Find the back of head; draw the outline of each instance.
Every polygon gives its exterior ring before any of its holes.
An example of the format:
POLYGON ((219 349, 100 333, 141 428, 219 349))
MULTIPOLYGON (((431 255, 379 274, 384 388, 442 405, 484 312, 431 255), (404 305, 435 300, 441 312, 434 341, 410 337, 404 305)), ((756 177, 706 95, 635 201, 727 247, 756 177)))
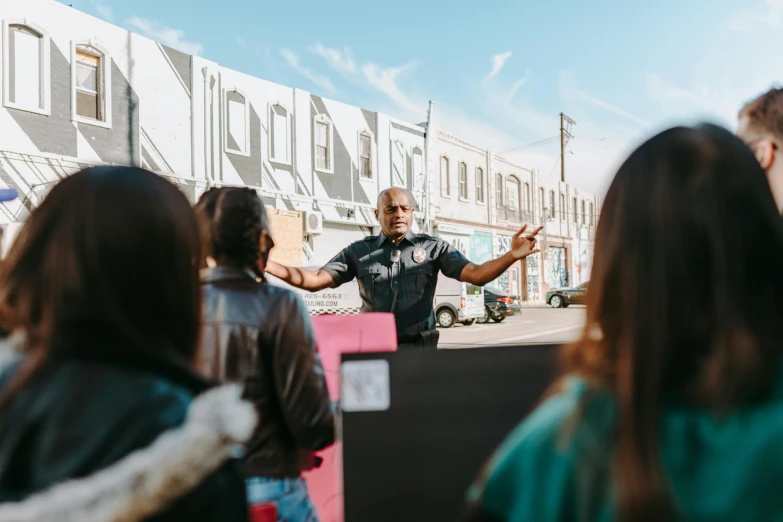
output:
POLYGON ((588 299, 587 324, 582 340, 564 352, 567 371, 578 373, 614 392, 619 404, 619 430, 613 468, 621 521, 670 520, 671 511, 658 460, 658 419, 663 406, 673 400, 710 409, 727 409, 765 397, 777 380, 783 333, 783 226, 761 167, 741 141, 723 128, 706 125, 695 128, 674 128, 657 135, 638 148, 620 168, 606 196, 596 236, 594 265, 588 299))
POLYGON ((749 102, 741 109, 739 114, 740 120, 747 120, 744 122, 748 129, 758 133, 768 133, 783 141, 783 88, 777 88, 773 87, 765 93, 761 95, 749 102))
MULTIPOLYGON (((196 207, 201 230, 202 239, 205 243, 204 250, 220 264, 245 269, 255 270, 260 257, 262 257, 261 244, 262 233, 269 237, 269 222, 263 203, 254 190, 240 187, 225 187, 204 193, 196 207)), ((269 247, 262 253, 268 256, 269 247)))
POLYGON ((114 350, 145 352, 152 356, 169 355, 179 359, 192 360, 196 353, 200 328, 200 296, 197 261, 200 256, 200 247, 194 214, 184 194, 163 178, 142 169, 125 167, 98 167, 76 173, 57 184, 23 226, 0 272, 0 303, 6 328, 25 333, 30 349, 46 357, 54 350, 65 349, 60 341, 71 335, 102 335, 119 342, 100 347, 110 359, 114 350))

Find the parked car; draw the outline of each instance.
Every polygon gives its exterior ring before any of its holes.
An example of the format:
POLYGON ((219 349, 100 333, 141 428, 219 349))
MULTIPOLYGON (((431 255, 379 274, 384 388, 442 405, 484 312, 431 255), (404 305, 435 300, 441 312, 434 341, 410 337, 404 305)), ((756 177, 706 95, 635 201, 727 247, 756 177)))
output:
POLYGON ((484 295, 481 287, 462 282, 442 276, 438 280, 434 302, 434 306, 438 327, 449 328, 458 323, 468 326, 474 324, 476 320, 482 317, 484 312, 484 295))
POLYGON ((588 286, 588 281, 576 287, 556 289, 550 290, 546 295, 546 303, 555 308, 564 308, 574 304, 585 304, 588 286))
POLYGON ((478 319, 478 323, 487 323, 491 320, 498 323, 502 322, 507 317, 521 314, 522 308, 520 301, 520 296, 513 296, 499 290, 492 288, 484 287, 484 313, 482 317, 478 319))

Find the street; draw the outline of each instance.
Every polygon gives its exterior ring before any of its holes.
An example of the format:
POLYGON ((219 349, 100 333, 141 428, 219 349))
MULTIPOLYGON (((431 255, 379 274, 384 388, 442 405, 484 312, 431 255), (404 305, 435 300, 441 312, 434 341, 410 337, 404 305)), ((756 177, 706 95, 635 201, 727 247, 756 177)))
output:
POLYGON ((500 324, 491 321, 487 324, 477 323, 471 326, 458 325, 449 329, 440 328, 440 349, 449 349, 479 346, 493 346, 505 344, 540 343, 563 343, 576 340, 581 333, 585 318, 585 307, 571 307, 564 309, 554 309, 547 307, 538 307, 524 308, 521 315, 508 318, 500 324))

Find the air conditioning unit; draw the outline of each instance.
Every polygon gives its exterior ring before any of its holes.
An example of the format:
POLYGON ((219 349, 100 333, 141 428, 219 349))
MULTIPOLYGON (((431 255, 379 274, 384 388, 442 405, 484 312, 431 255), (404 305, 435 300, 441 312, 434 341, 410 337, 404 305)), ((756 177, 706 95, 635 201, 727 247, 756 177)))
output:
POLYGON ((304 231, 306 235, 319 235, 323 233, 323 214, 318 211, 306 211, 304 217, 305 218, 304 225, 304 231))

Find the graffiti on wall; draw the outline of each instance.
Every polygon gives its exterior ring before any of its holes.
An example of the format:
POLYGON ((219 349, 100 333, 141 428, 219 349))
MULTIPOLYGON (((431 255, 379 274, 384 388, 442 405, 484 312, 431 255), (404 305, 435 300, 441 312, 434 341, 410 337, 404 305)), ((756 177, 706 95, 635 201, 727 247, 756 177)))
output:
POLYGON ((539 276, 540 278, 539 268, 538 255, 532 255, 526 258, 527 268, 527 301, 534 301, 539 299, 539 276))
POLYGON ((470 238, 470 260, 476 263, 483 263, 493 259, 492 240, 492 234, 485 232, 476 231, 470 238))
MULTIPOLYGON (((495 256, 498 256, 510 250, 511 246, 512 236, 502 235, 495 235, 495 256)), ((517 292, 512 292, 510 276, 508 271, 506 271, 496 280, 493 286, 500 291, 512 294, 517 292)))
POLYGON ((470 237, 468 236, 447 234, 442 233, 438 235, 442 239, 446 241, 450 244, 457 250, 465 256, 469 258, 470 246, 470 237))
POLYGON ((550 277, 550 284, 551 288, 562 288, 568 286, 568 282, 566 260, 566 253, 565 248, 559 247, 549 247, 548 266, 550 277))

